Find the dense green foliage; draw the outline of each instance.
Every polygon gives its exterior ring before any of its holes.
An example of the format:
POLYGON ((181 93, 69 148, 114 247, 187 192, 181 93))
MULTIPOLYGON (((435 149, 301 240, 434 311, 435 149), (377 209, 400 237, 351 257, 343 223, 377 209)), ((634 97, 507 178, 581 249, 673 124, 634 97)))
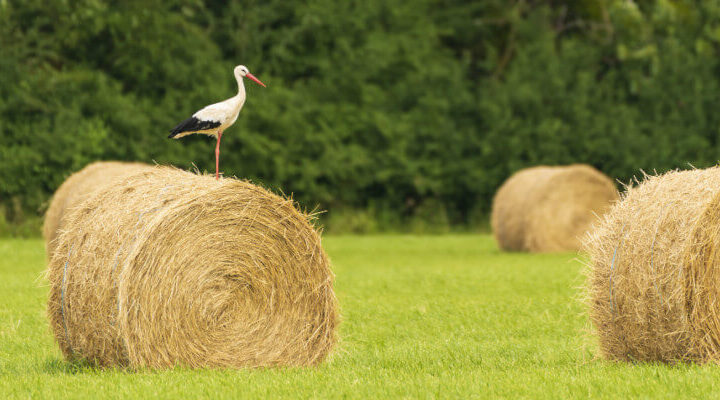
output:
POLYGON ((421 220, 433 225, 466 225, 486 215, 493 192, 509 174, 523 166, 587 162, 624 181, 642 169, 659 171, 688 165, 707 166, 718 160, 720 119, 720 1, 660 0, 507 1, 487 0, 256 1, 175 0, 166 2, 87 0, 0 0, 0 208, 0 231, 21 223, 39 212, 50 195, 68 174, 97 159, 141 160, 212 171, 214 163, 212 138, 191 137, 176 141, 166 139, 167 130, 200 107, 235 94, 231 67, 243 62, 269 86, 265 89, 250 85, 245 111, 223 140, 222 168, 227 175, 243 176, 294 196, 306 208, 328 209, 330 228, 368 230, 421 220))
POLYGON ((698 399, 717 398, 718 366, 643 364, 606 362, 594 358, 595 345, 588 342, 584 328, 587 323, 575 288, 580 284, 580 265, 574 254, 539 255, 498 252, 490 235, 400 236, 389 235, 345 236, 328 236, 324 242, 336 274, 336 291, 342 308, 341 339, 331 359, 317 368, 242 370, 208 370, 130 371, 94 369, 85 365, 64 362, 48 328, 44 310, 48 288, 37 279, 45 265, 42 240, 0 240, 0 291, 4 295, 0 314, 0 391, 3 399, 185 399, 498 399, 618 399, 637 398, 698 399))

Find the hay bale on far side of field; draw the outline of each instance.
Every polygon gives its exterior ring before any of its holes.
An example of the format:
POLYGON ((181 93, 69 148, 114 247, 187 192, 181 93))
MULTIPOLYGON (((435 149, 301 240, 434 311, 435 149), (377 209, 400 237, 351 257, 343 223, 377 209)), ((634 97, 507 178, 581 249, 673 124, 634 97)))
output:
POLYGON ((55 337, 67 359, 86 359, 98 365, 161 368, 183 365, 191 368, 216 367, 312 366, 325 359, 336 342, 337 304, 333 289, 333 276, 318 233, 292 202, 245 181, 194 174, 166 167, 157 167, 103 188, 65 217, 65 229, 58 237, 57 250, 50 263, 47 275, 51 284, 48 313, 55 337))
POLYGON ((585 247, 590 256, 586 291, 591 322, 599 343, 600 353, 604 358, 629 361, 696 362, 720 361, 720 312, 716 301, 720 296, 720 167, 702 170, 676 171, 659 176, 647 177, 644 182, 630 189, 603 219, 602 223, 587 238, 585 247))
POLYGON ((540 166, 522 170, 513 175, 500 187, 493 200, 491 220, 494 235, 501 250, 516 251, 545 252, 579 250, 580 240, 596 218, 607 210, 618 197, 618 193, 611 179, 588 165, 577 164, 566 166, 540 166))
POLYGON ((55 246, 55 239, 62 226, 63 215, 70 209, 78 205, 95 191, 105 185, 113 183, 135 173, 150 169, 152 166, 147 164, 112 161, 94 162, 68 177, 53 195, 49 208, 46 212, 43 227, 43 235, 45 239, 47 258, 51 259, 55 246))

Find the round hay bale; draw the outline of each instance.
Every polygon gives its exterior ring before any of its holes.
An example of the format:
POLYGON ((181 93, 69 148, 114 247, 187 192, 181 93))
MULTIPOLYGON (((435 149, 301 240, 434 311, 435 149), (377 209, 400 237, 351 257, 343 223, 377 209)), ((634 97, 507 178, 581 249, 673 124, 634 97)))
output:
POLYGON ((599 345, 600 354, 607 359, 631 361, 656 361, 667 362, 688 361, 703 362, 720 360, 720 318, 716 301, 720 294, 720 168, 712 168, 704 170, 676 171, 659 176, 647 177, 643 183, 628 190, 586 239, 585 248, 590 257, 586 290, 590 317, 599 345))
POLYGON ((135 173, 146 170, 153 167, 147 164, 110 161, 108 162, 97 162, 90 164, 67 178, 56 191, 46 212, 43 227, 43 234, 46 244, 46 253, 49 260, 52 256, 58 231, 62 228, 62 219, 67 210, 76 206, 90 195, 94 191, 105 185, 113 183, 135 173))
POLYGON ((337 306, 333 288, 334 279, 318 233, 292 202, 244 181, 199 175, 165 167, 157 167, 102 188, 64 217, 66 229, 58 236, 56 252, 49 265, 48 276, 51 285, 48 313, 54 336, 67 359, 85 359, 97 365, 160 368, 182 365, 193 368, 208 367, 309 366, 319 364, 336 344, 337 306))
POLYGON ((612 180, 591 166, 578 164, 567 166, 539 166, 522 170, 514 174, 500 187, 493 200, 491 223, 495 238, 501 250, 541 252, 574 251, 580 248, 582 237, 597 216, 603 214, 619 196, 612 180))

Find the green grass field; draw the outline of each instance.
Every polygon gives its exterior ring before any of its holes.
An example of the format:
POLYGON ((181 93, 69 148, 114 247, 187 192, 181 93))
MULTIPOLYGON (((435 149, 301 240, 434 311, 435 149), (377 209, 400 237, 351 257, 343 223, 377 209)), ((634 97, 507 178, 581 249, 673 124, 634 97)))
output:
POLYGON ((45 299, 47 289, 41 275, 45 264, 42 240, 5 240, 0 242, 0 398, 260 398, 548 398, 710 398, 719 396, 720 369, 716 366, 621 364, 594 359, 594 347, 584 333, 586 322, 576 296, 582 282, 580 263, 570 254, 547 255, 501 254, 488 235, 450 235, 444 236, 332 236, 324 239, 337 276, 336 289, 342 308, 341 341, 332 358, 319 368, 309 369, 142 371, 101 370, 65 363, 53 341, 45 317, 45 299))

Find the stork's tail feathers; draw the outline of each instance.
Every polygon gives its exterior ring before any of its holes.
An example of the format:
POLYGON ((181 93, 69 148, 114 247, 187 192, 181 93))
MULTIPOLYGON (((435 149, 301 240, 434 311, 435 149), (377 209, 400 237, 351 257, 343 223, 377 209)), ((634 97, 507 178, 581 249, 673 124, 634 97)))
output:
POLYGON ((171 132, 168 138, 179 138, 192 133, 196 132, 216 128, 222 124, 218 121, 201 120, 193 116, 183 121, 170 131, 171 132))

